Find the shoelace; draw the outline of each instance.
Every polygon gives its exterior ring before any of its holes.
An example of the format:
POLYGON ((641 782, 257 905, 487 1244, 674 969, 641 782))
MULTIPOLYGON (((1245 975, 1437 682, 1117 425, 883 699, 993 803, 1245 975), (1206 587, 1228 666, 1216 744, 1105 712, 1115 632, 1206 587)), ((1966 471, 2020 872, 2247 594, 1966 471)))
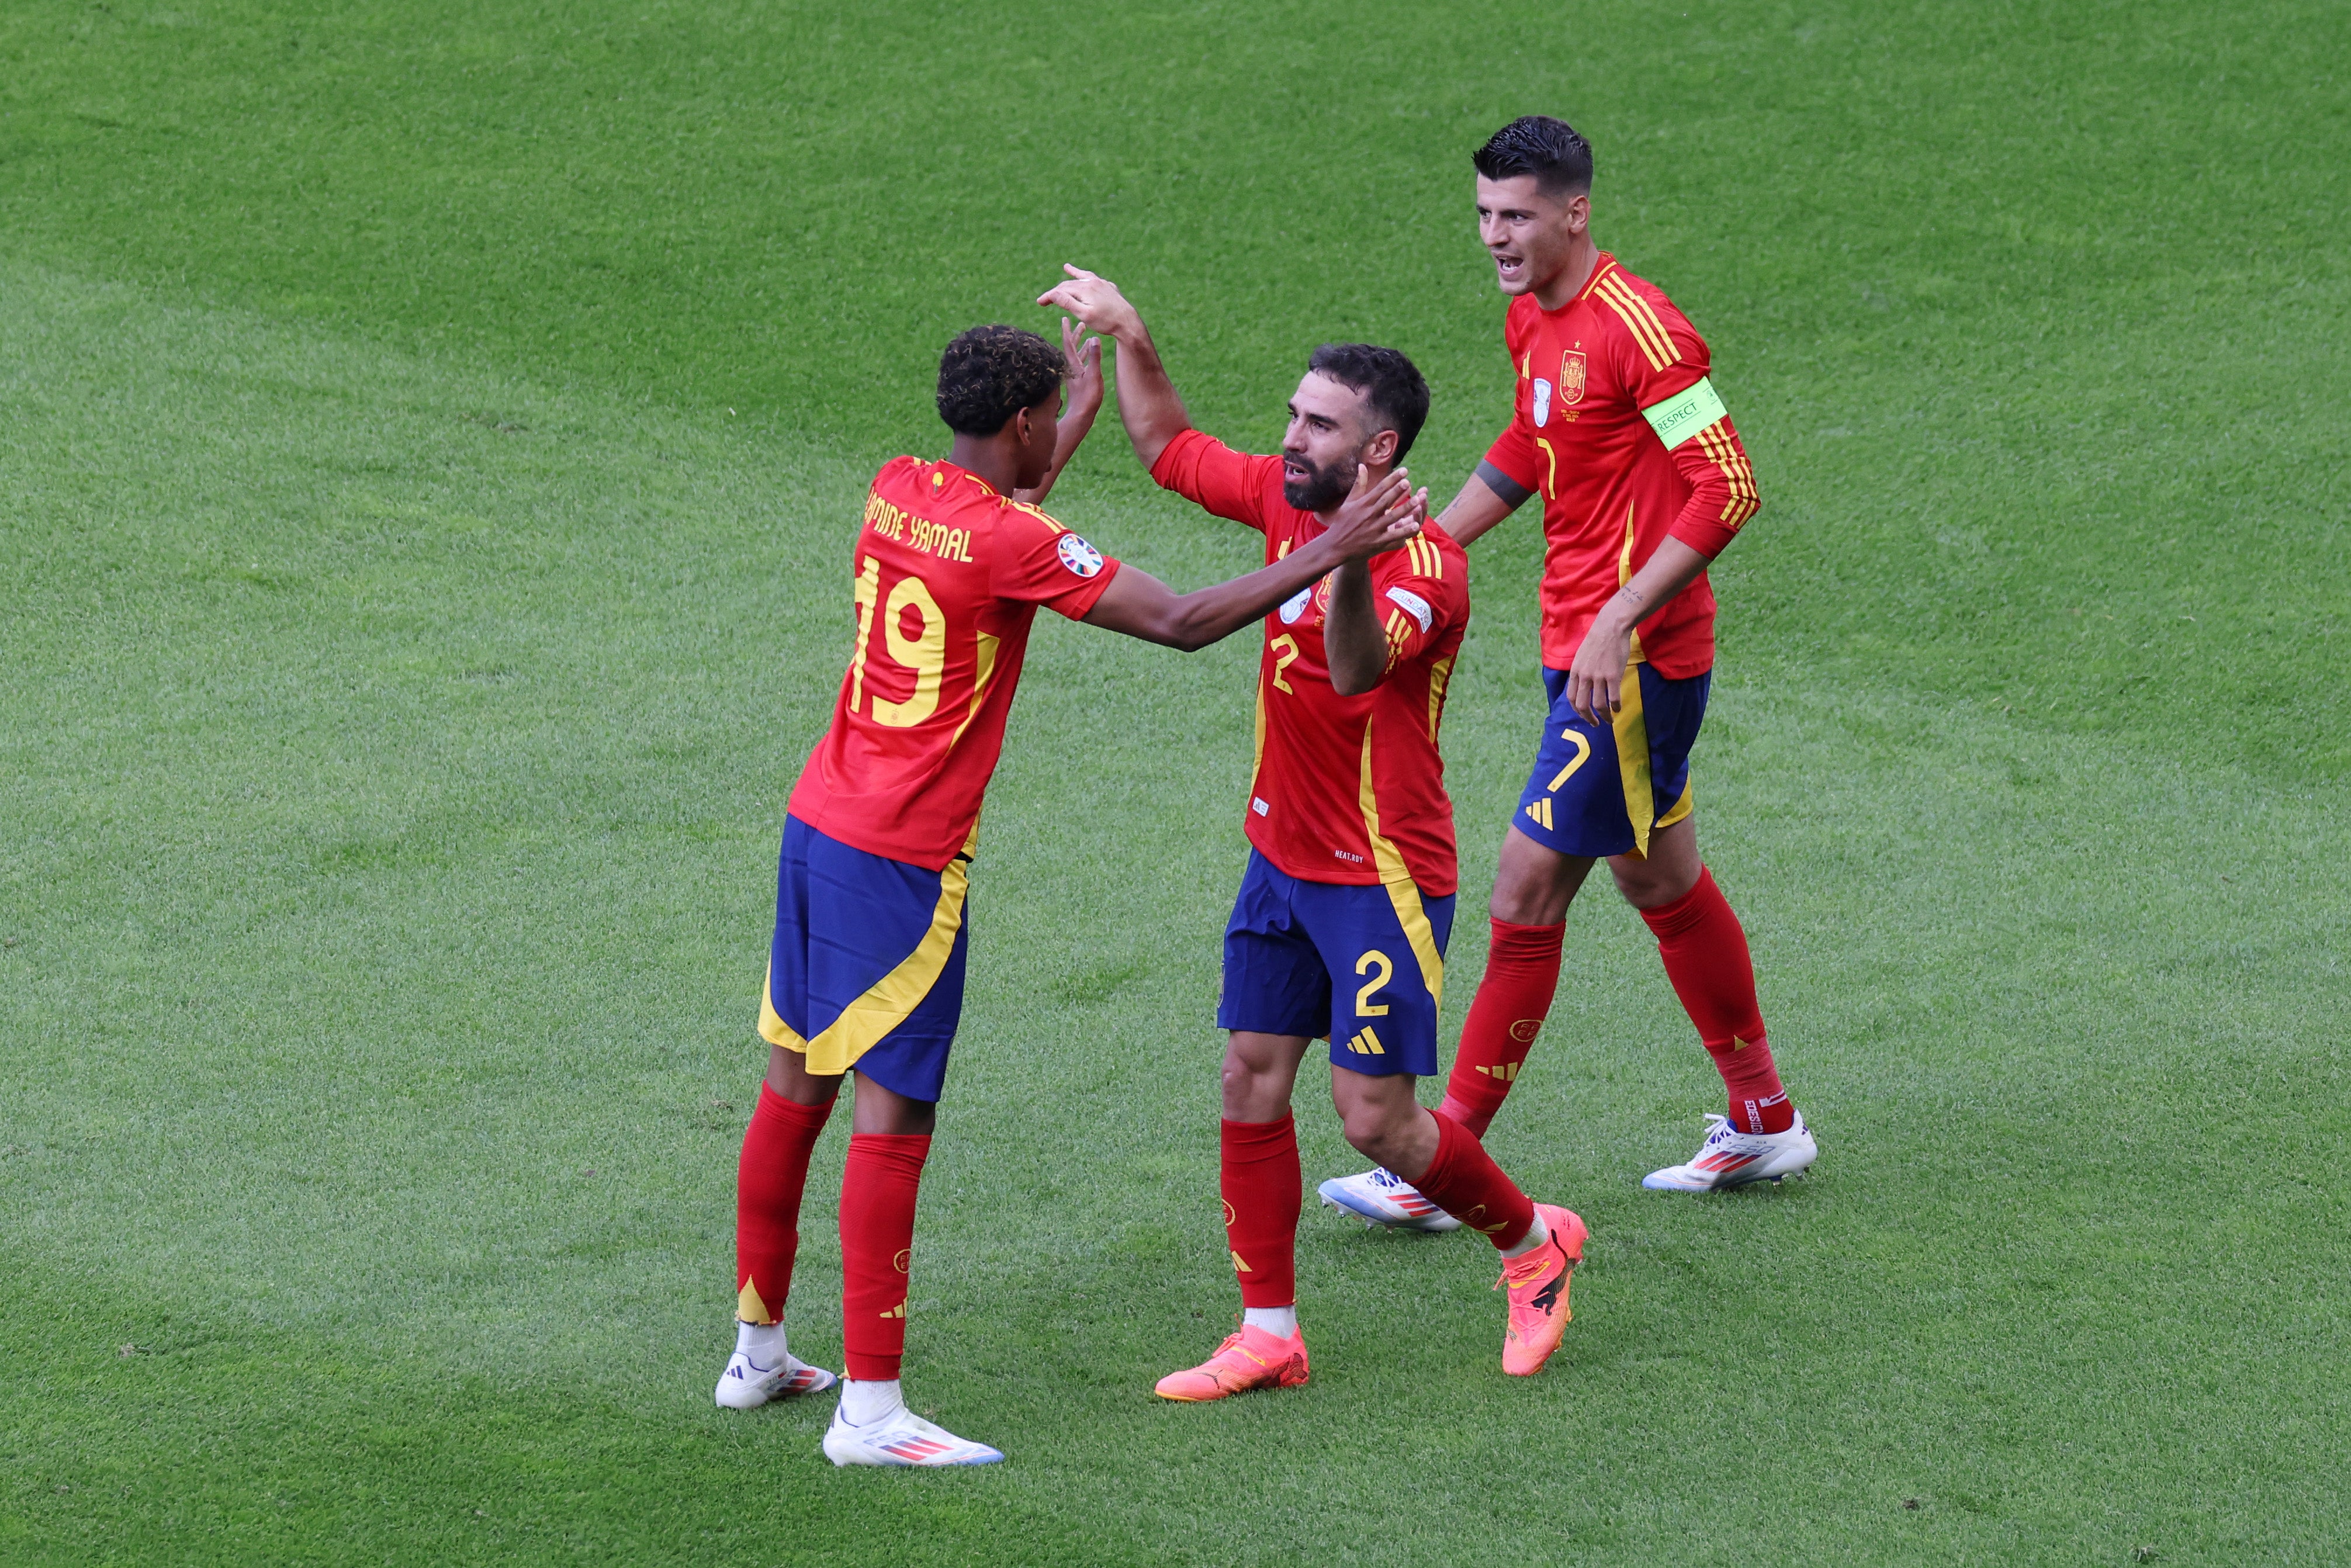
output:
POLYGON ((1525 1278, 1530 1281, 1542 1273, 1541 1260, 1546 1248, 1556 1248, 1556 1238, 1547 1238, 1543 1244, 1533 1249, 1520 1258, 1504 1260, 1501 1276, 1492 1289, 1502 1290, 1512 1284, 1511 1271, 1531 1260, 1539 1260, 1524 1270, 1525 1278))

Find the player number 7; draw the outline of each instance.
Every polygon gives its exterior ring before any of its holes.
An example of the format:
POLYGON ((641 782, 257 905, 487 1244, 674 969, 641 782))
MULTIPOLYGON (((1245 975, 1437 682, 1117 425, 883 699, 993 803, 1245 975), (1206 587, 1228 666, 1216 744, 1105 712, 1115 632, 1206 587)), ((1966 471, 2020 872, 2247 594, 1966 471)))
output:
POLYGON ((1592 747, 1586 737, 1574 728, 1570 727, 1562 731, 1562 738, 1572 741, 1576 747, 1576 755, 1546 786, 1546 793, 1555 792, 1581 768, 1590 756, 1592 747))

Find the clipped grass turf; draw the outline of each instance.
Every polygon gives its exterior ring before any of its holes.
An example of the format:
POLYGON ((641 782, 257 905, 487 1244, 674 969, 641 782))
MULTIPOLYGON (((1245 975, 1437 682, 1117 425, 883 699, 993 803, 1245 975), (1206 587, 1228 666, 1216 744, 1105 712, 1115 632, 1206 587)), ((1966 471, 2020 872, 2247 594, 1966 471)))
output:
MULTIPOLYGON (((117 4, 0 17, 0 1561, 1049 1562, 1813 1561, 2326 1562, 2343 1552, 2346 797, 2343 693, 2345 16, 2334 7, 2268 6, 2216 34, 2188 6, 1580 10, 1562 47, 1510 11, 1204 6, 1153 13, 575 9, 117 4), (1499 310, 1467 229, 1463 151, 1523 107, 1564 109, 1599 145, 1603 238, 1691 311, 1756 458, 1767 510, 1721 567, 1725 654, 1699 767, 1708 856, 1749 921, 1778 1049, 1826 1151, 1817 1176, 1789 1190, 1684 1204, 1634 1185, 1690 1145, 1714 1084, 1633 917, 1595 895, 1573 918, 1573 982, 1493 1143, 1531 1188, 1582 1207, 1596 1230, 1567 1351, 1534 1385, 1500 1377, 1489 1261, 1473 1245, 1307 1223, 1301 1268, 1317 1381, 1283 1398, 1162 1409, 1148 1381, 1206 1351, 1233 1311, 1214 1223, 1215 938, 1239 865, 1249 640, 1189 658, 1042 625, 985 830, 968 1024, 925 1195, 912 1339, 915 1402, 1014 1458, 974 1476, 841 1475, 815 1453, 824 1404, 733 1417, 707 1401, 725 1343, 733 1155, 763 1053, 749 1034, 782 801, 839 674, 843 524, 881 457, 939 445, 925 392, 937 341, 976 318, 1013 319, 1066 255, 1131 282, 1204 425, 1262 444, 1311 342, 1362 333, 1414 351, 1438 396, 1415 468, 1449 491, 1500 417, 1499 310)), ((1532 739, 1532 542, 1520 521, 1476 553, 1478 613, 1447 726, 1472 910, 1532 739)), ((1188 586, 1247 567, 1248 542, 1152 493, 1107 424, 1053 503, 1106 549, 1188 586)), ((835 1353, 834 1131, 810 1190, 795 1344, 835 1353)), ((1353 1166, 1311 1087, 1301 1099, 1310 1177, 1353 1166)), ((1479 923, 1462 923, 1454 1017, 1483 958, 1479 923)))

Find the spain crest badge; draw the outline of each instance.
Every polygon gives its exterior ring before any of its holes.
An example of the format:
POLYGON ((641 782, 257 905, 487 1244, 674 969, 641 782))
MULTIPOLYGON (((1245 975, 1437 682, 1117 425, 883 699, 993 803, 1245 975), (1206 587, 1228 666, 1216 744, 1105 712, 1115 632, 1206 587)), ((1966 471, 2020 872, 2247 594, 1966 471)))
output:
POLYGON ((1567 350, 1563 352, 1558 384, 1558 398, 1562 406, 1572 406, 1580 402, 1584 393, 1586 382, 1586 361, 1584 353, 1578 350, 1567 350))

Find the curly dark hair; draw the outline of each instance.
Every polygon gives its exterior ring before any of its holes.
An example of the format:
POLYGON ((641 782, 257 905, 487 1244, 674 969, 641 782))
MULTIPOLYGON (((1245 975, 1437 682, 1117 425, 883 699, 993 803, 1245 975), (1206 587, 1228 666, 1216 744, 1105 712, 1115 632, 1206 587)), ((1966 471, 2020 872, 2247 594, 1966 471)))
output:
POLYGON ((1472 155, 1477 172, 1496 181, 1531 174, 1535 177, 1538 189, 1548 196, 1564 196, 1591 191, 1594 162, 1589 142, 1564 121, 1547 116, 1522 116, 1499 130, 1472 155))
POLYGON ((998 433, 1018 411, 1038 405, 1058 392, 1067 368, 1061 350, 1037 334, 1007 325, 984 325, 962 332, 946 346, 941 363, 935 400, 941 416, 950 428, 960 434, 984 437, 998 433))
POLYGON ((1430 393, 1423 377, 1407 356, 1394 349, 1357 343, 1326 343, 1317 348, 1311 356, 1309 368, 1364 395, 1372 419, 1370 429, 1393 428, 1400 436, 1395 459, 1400 463, 1412 447, 1430 409, 1430 393))

